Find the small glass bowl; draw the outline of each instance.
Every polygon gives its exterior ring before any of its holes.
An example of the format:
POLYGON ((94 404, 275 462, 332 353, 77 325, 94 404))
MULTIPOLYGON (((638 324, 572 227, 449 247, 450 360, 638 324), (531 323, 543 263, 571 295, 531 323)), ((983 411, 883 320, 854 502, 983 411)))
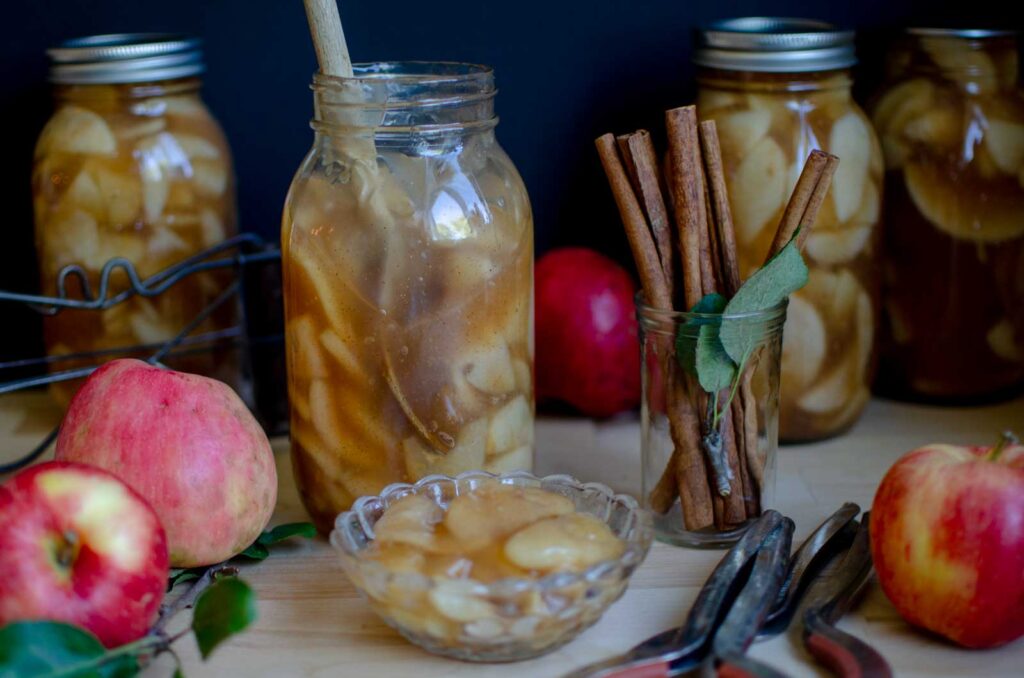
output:
POLYGON ((599 483, 583 483, 567 475, 553 475, 542 478, 520 471, 498 475, 471 470, 457 476, 431 475, 412 485, 399 483, 387 486, 379 496, 362 497, 337 518, 329 540, 338 551, 346 574, 378 615, 410 641, 436 654, 464 660, 487 662, 514 661, 535 657, 561 646, 595 623, 610 604, 622 596, 632 573, 644 559, 650 547, 653 529, 650 516, 632 497, 616 493, 599 483), (505 579, 488 584, 474 581, 392 571, 377 561, 364 558, 364 552, 375 538, 374 525, 390 504, 409 494, 426 495, 446 510, 453 497, 495 480, 508 485, 544 488, 572 499, 578 511, 597 516, 626 544, 619 559, 600 562, 580 572, 557 572, 538 579, 505 579))

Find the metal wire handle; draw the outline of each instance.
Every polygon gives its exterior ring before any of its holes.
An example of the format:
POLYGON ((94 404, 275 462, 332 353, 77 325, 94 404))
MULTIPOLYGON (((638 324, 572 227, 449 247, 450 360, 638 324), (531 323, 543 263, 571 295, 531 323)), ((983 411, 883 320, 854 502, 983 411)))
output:
MULTIPOLYGON (((101 269, 98 291, 94 294, 85 269, 77 264, 68 265, 58 272, 56 296, 34 295, 0 290, 0 302, 6 301, 25 304, 41 314, 52 316, 67 308, 99 311, 111 308, 137 295, 149 298, 158 296, 191 274, 232 267, 236 272, 236 279, 204 308, 172 338, 161 344, 138 345, 78 353, 71 356, 49 356, 40 359, 18 360, 0 363, 0 371, 42 363, 51 363, 74 358, 101 358, 108 355, 156 349, 145 361, 163 368, 162 360, 188 341, 191 334, 215 311, 237 295, 244 302, 243 286, 240 279, 241 270, 247 266, 280 260, 281 250, 269 247, 258 235, 247 233, 238 235, 186 258, 144 279, 139 275, 131 261, 121 257, 111 259, 101 269), (111 276, 121 270, 128 279, 129 288, 111 295, 111 276), (78 281, 81 299, 70 296, 68 285, 70 278, 78 281), (230 252, 231 256, 220 256, 230 252)), ((0 383, 0 394, 85 377, 92 373, 100 365, 91 365, 0 383)), ((0 474, 15 471, 33 462, 53 443, 59 431, 58 425, 31 451, 11 461, 0 464, 0 474)), ((192 339, 201 341, 238 341, 243 345, 248 341, 245 335, 244 303, 240 303, 243 315, 240 326, 226 332, 208 333, 192 339)))

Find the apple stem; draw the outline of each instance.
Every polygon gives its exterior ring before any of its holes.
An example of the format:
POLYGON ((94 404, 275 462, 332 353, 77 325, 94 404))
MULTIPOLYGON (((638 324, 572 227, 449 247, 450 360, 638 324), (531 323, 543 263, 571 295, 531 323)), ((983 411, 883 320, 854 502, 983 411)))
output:
POLYGON ((997 461, 999 457, 1008 445, 1020 443, 1020 441, 1012 431, 1007 430, 1002 432, 1000 440, 992 449, 985 458, 988 461, 997 461))
POLYGON ((56 558, 59 565, 63 568, 69 567, 74 561, 77 555, 78 549, 78 538, 76 533, 71 530, 66 530, 62 535, 62 540, 57 549, 56 558))

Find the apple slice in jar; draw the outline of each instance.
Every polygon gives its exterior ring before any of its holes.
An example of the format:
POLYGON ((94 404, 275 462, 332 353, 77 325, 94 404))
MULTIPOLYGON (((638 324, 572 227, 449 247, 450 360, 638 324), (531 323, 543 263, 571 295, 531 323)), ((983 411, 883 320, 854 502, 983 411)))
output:
POLYGON ((538 521, 517 532, 504 544, 504 555, 514 564, 528 570, 552 571, 567 570, 578 571, 597 563, 619 557, 625 549, 622 541, 616 537, 605 523, 593 515, 577 512, 574 512, 538 521))
POLYGON ((733 163, 741 161, 751 149, 767 135, 772 123, 772 116, 770 111, 765 109, 748 109, 717 116, 715 119, 722 148, 722 153, 730 158, 733 163))
POLYGON ((532 446, 533 440, 533 409, 524 395, 517 395, 497 410, 491 418, 487 433, 486 449, 489 456, 511 451, 523 446, 532 446))
POLYGON ((788 167, 785 154, 776 141, 770 137, 766 137, 753 146, 737 167, 731 185, 732 206, 738 238, 744 245, 755 241, 764 227, 783 205, 786 198, 785 192, 788 167))
POLYGON ((846 223, 857 211, 861 203, 868 177, 870 157, 874 147, 872 136, 867 124, 857 112, 849 112, 833 124, 829 138, 829 151, 842 159, 835 172, 830 190, 830 194, 834 205, 836 220, 840 223, 846 223))
POLYGON ((296 379, 303 382, 319 379, 327 379, 329 375, 317 338, 316 323, 309 314, 298 317, 290 322, 287 349, 292 358, 290 368, 294 373, 296 379))
POLYGON ((409 436, 402 441, 403 456, 407 473, 412 480, 419 479, 432 474, 457 475, 462 472, 481 468, 484 464, 487 429, 487 420, 480 419, 463 426, 458 434, 455 446, 444 453, 437 453, 427 446, 419 436, 409 436))
POLYGON ((912 79, 899 84, 888 91, 874 107, 872 119, 881 138, 887 169, 895 169, 903 166, 908 151, 903 133, 904 128, 914 119, 925 114, 935 106, 936 92, 935 84, 926 79, 912 79))
POLYGON ((50 154, 59 152, 68 153, 113 156, 117 155, 117 144, 115 136, 106 121, 98 114, 87 109, 71 105, 65 105, 58 110, 42 130, 35 149, 35 156, 38 160, 50 154))
POLYGON ((988 94, 998 89, 998 80, 994 63, 987 53, 978 49, 972 42, 950 37, 920 36, 920 45, 944 75, 961 85, 964 89, 972 94, 988 94))
POLYGON ((1024 170, 1024 124, 989 118, 983 138, 983 142, 995 165, 1001 171, 1012 176, 1024 170))
POLYGON ((800 393, 817 377, 822 367, 827 349, 825 324, 815 306, 798 293, 790 297, 783 334, 784 338, 782 353, 781 371, 785 376, 785 387, 800 393))
POLYGON ((998 243, 1024 235, 1024 221, 1021 217, 1021 199, 1019 195, 1008 195, 1002 192, 979 192, 968 190, 946 176, 944 167, 927 162, 912 162, 904 166, 904 179, 907 190, 914 204, 922 215, 937 228, 958 239, 983 243, 998 243))
POLYGON ((866 247, 870 240, 873 230, 873 225, 842 227, 834 229, 814 229, 808 238, 806 246, 806 250, 810 257, 816 262, 823 265, 832 266, 847 263, 856 258, 866 247))
POLYGON ((1015 330, 1009 320, 1004 318, 990 328, 986 335, 987 342, 993 353, 1000 358, 1010 363, 1024 363, 1024 336, 1018 341, 1015 337, 1015 330))
POLYGON ((520 470, 529 470, 532 468, 533 456, 533 450, 532 446, 522 446, 510 452, 491 457, 484 465, 484 471, 498 475, 520 470))

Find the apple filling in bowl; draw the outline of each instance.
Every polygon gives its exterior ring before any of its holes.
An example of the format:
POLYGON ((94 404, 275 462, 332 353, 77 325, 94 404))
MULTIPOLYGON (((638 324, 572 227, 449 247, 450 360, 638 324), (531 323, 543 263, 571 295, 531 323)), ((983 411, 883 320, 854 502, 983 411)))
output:
POLYGON ((561 645, 598 620, 608 606, 623 594, 629 577, 646 555, 652 536, 650 516, 632 498, 595 483, 582 483, 567 476, 537 477, 522 471, 499 476, 474 470, 455 477, 432 475, 414 484, 390 484, 380 496, 359 498, 351 510, 338 516, 330 540, 338 550, 346 573, 374 611, 411 641, 435 653, 472 661, 510 661, 536 656, 561 645))

